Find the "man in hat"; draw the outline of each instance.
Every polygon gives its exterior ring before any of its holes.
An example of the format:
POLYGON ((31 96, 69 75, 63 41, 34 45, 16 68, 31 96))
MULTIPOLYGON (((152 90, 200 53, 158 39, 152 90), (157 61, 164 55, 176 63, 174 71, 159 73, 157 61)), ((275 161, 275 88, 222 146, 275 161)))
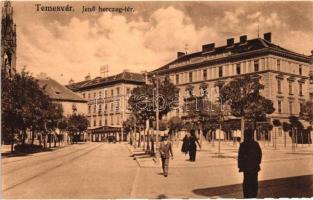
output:
POLYGON ((173 160, 173 155, 172 146, 170 141, 168 141, 168 137, 167 135, 162 137, 162 142, 160 144, 160 149, 159 149, 161 157, 162 163, 163 174, 166 178, 168 175, 168 171, 169 161, 170 155, 173 160))
POLYGON ((244 131, 244 140, 240 145, 238 157, 238 164, 239 172, 244 172, 243 189, 244 198, 255 198, 257 197, 258 189, 258 173, 260 170, 260 165, 262 157, 262 152, 258 142, 254 141, 253 136, 253 129, 249 129, 244 131))

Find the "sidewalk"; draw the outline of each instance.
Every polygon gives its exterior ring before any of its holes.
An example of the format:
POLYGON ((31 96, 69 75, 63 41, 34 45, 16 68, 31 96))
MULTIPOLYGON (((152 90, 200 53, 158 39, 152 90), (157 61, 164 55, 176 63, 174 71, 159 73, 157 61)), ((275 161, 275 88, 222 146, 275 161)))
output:
MULTIPOLYGON (((187 156, 181 152, 181 146, 182 142, 173 142, 173 149, 174 159, 170 161, 171 168, 194 168, 192 167, 200 168, 216 166, 229 165, 237 165, 237 158, 239 143, 235 145, 231 142, 221 142, 221 152, 222 153, 218 154, 218 141, 215 141, 214 146, 207 141, 203 141, 202 146, 202 150, 198 149, 197 154, 197 158, 196 162, 190 162, 188 153, 187 156)), ((294 153, 290 146, 285 147, 281 145, 279 145, 276 150, 271 144, 265 144, 267 145, 260 144, 263 154, 262 162, 271 162, 287 160, 295 160, 311 158, 313 155, 313 145, 298 145, 296 149, 294 153)), ((134 157, 138 164, 142 168, 158 168, 162 165, 160 159, 157 159, 148 155, 140 148, 135 148, 129 145, 128 146, 129 150, 134 157)))

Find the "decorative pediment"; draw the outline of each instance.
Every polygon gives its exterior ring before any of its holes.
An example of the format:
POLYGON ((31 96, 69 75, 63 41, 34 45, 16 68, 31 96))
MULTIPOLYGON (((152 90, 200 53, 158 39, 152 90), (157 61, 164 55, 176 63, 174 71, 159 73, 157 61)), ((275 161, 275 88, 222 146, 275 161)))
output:
POLYGON ((280 73, 276 75, 276 79, 283 80, 284 79, 284 75, 281 73, 280 73))
POLYGON ((291 76, 287 78, 288 81, 293 82, 297 79, 296 78, 295 76, 291 76))
POLYGON ((305 83, 305 78, 302 78, 297 81, 300 83, 305 83))

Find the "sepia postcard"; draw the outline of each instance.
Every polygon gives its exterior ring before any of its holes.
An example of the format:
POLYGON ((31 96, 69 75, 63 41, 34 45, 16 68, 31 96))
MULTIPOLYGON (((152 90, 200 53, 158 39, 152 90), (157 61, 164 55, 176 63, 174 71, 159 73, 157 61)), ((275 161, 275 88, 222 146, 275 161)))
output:
POLYGON ((239 199, 248 198, 313 198, 313 1, 49 1, 27 1, 1 0, 1 198, 6 199, 195 199, 226 198, 239 199))

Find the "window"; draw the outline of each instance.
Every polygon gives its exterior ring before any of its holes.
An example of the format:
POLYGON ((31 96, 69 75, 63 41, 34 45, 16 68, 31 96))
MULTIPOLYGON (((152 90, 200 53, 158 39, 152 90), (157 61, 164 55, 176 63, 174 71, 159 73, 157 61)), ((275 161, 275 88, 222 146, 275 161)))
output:
POLYGON ((302 65, 299 65, 299 75, 303 76, 302 75, 302 65))
POLYGON ((299 112, 300 114, 303 109, 303 105, 304 106, 302 102, 300 102, 300 111, 299 112))
POLYGON ((299 83, 299 95, 302 96, 303 96, 302 85, 302 83, 299 83))
POLYGON ((104 95, 105 99, 108 95, 107 94, 107 90, 105 90, 105 97, 104 95))
POLYGON ((90 99, 90 93, 88 93, 88 99, 90 99))
POLYGON ((278 101, 278 113, 281 113, 282 112, 281 101, 278 101))
POLYGON ((116 88, 117 94, 118 97, 120 94, 120 88, 118 87, 116 88))
POLYGON ((293 108, 292 103, 292 102, 289 102, 289 111, 291 115, 293 113, 292 106, 293 108))
POLYGON ((126 95, 129 96, 131 92, 130 93, 130 88, 127 88, 126 91, 126 95))
POLYGON ((278 79, 277 82, 277 89, 278 93, 282 93, 281 86, 281 80, 278 79))
POLYGON ((96 113, 96 105, 94 105, 94 108, 93 113, 96 113))
POLYGON ((102 91, 99 91, 99 98, 102 98, 102 91))
POLYGON ((85 100, 85 93, 82 94, 82 95, 85 100))
POLYGON ((236 63, 236 71, 237 75, 241 74, 241 70, 239 62, 237 65, 236 63))
POLYGON ((105 105, 104 110, 107 111, 107 103, 105 103, 105 105))
POLYGON ((112 101, 111 106, 111 111, 115 110, 114 109, 114 105, 112 101))
POLYGON ((115 90, 111 89, 111 97, 115 96, 114 95, 114 91, 115 90))
POLYGON ((254 71, 257 72, 259 71, 259 60, 254 60, 254 71))
POLYGON ((96 126, 96 120, 94 120, 94 126, 96 126))
POLYGON ((77 110, 77 106, 74 102, 72 105, 72 110, 74 114, 77 110))
POLYGON ((98 108, 98 112, 101 113, 102 111, 102 104, 99 104, 98 108))
POLYGON ((189 82, 193 82, 192 76, 192 72, 189 72, 189 82))
POLYGON ((107 124, 107 119, 106 117, 104 122, 105 124, 104 123, 105 127, 108 123, 107 124))
POLYGON ((121 118, 117 117, 117 125, 120 125, 120 119, 121 118))
POLYGON ((179 84, 179 74, 176 74, 176 84, 179 84))
POLYGON ((91 106, 89 104, 88 109, 88 114, 92 113, 91 112, 91 106))
POLYGON ((292 86, 292 82, 289 82, 289 94, 292 95, 293 93, 292 86))
POLYGON ((281 71, 280 64, 281 66, 280 62, 281 63, 279 59, 277 61, 277 70, 280 71, 281 71))
POLYGON ((119 111, 120 106, 118 101, 117 103, 116 101, 116 111, 119 111))
POLYGON ((111 125, 113 125, 113 115, 110 116, 111 120, 109 121, 111 121, 111 125))
POLYGON ((223 67, 221 65, 219 68, 219 77, 223 77, 223 67))
POLYGON ((203 80, 207 80, 207 70, 205 68, 203 71, 203 80))
POLYGON ((94 100, 96 97, 96 91, 94 94, 94 100))
POLYGON ((99 119, 99 126, 102 126, 102 121, 103 120, 99 119))

